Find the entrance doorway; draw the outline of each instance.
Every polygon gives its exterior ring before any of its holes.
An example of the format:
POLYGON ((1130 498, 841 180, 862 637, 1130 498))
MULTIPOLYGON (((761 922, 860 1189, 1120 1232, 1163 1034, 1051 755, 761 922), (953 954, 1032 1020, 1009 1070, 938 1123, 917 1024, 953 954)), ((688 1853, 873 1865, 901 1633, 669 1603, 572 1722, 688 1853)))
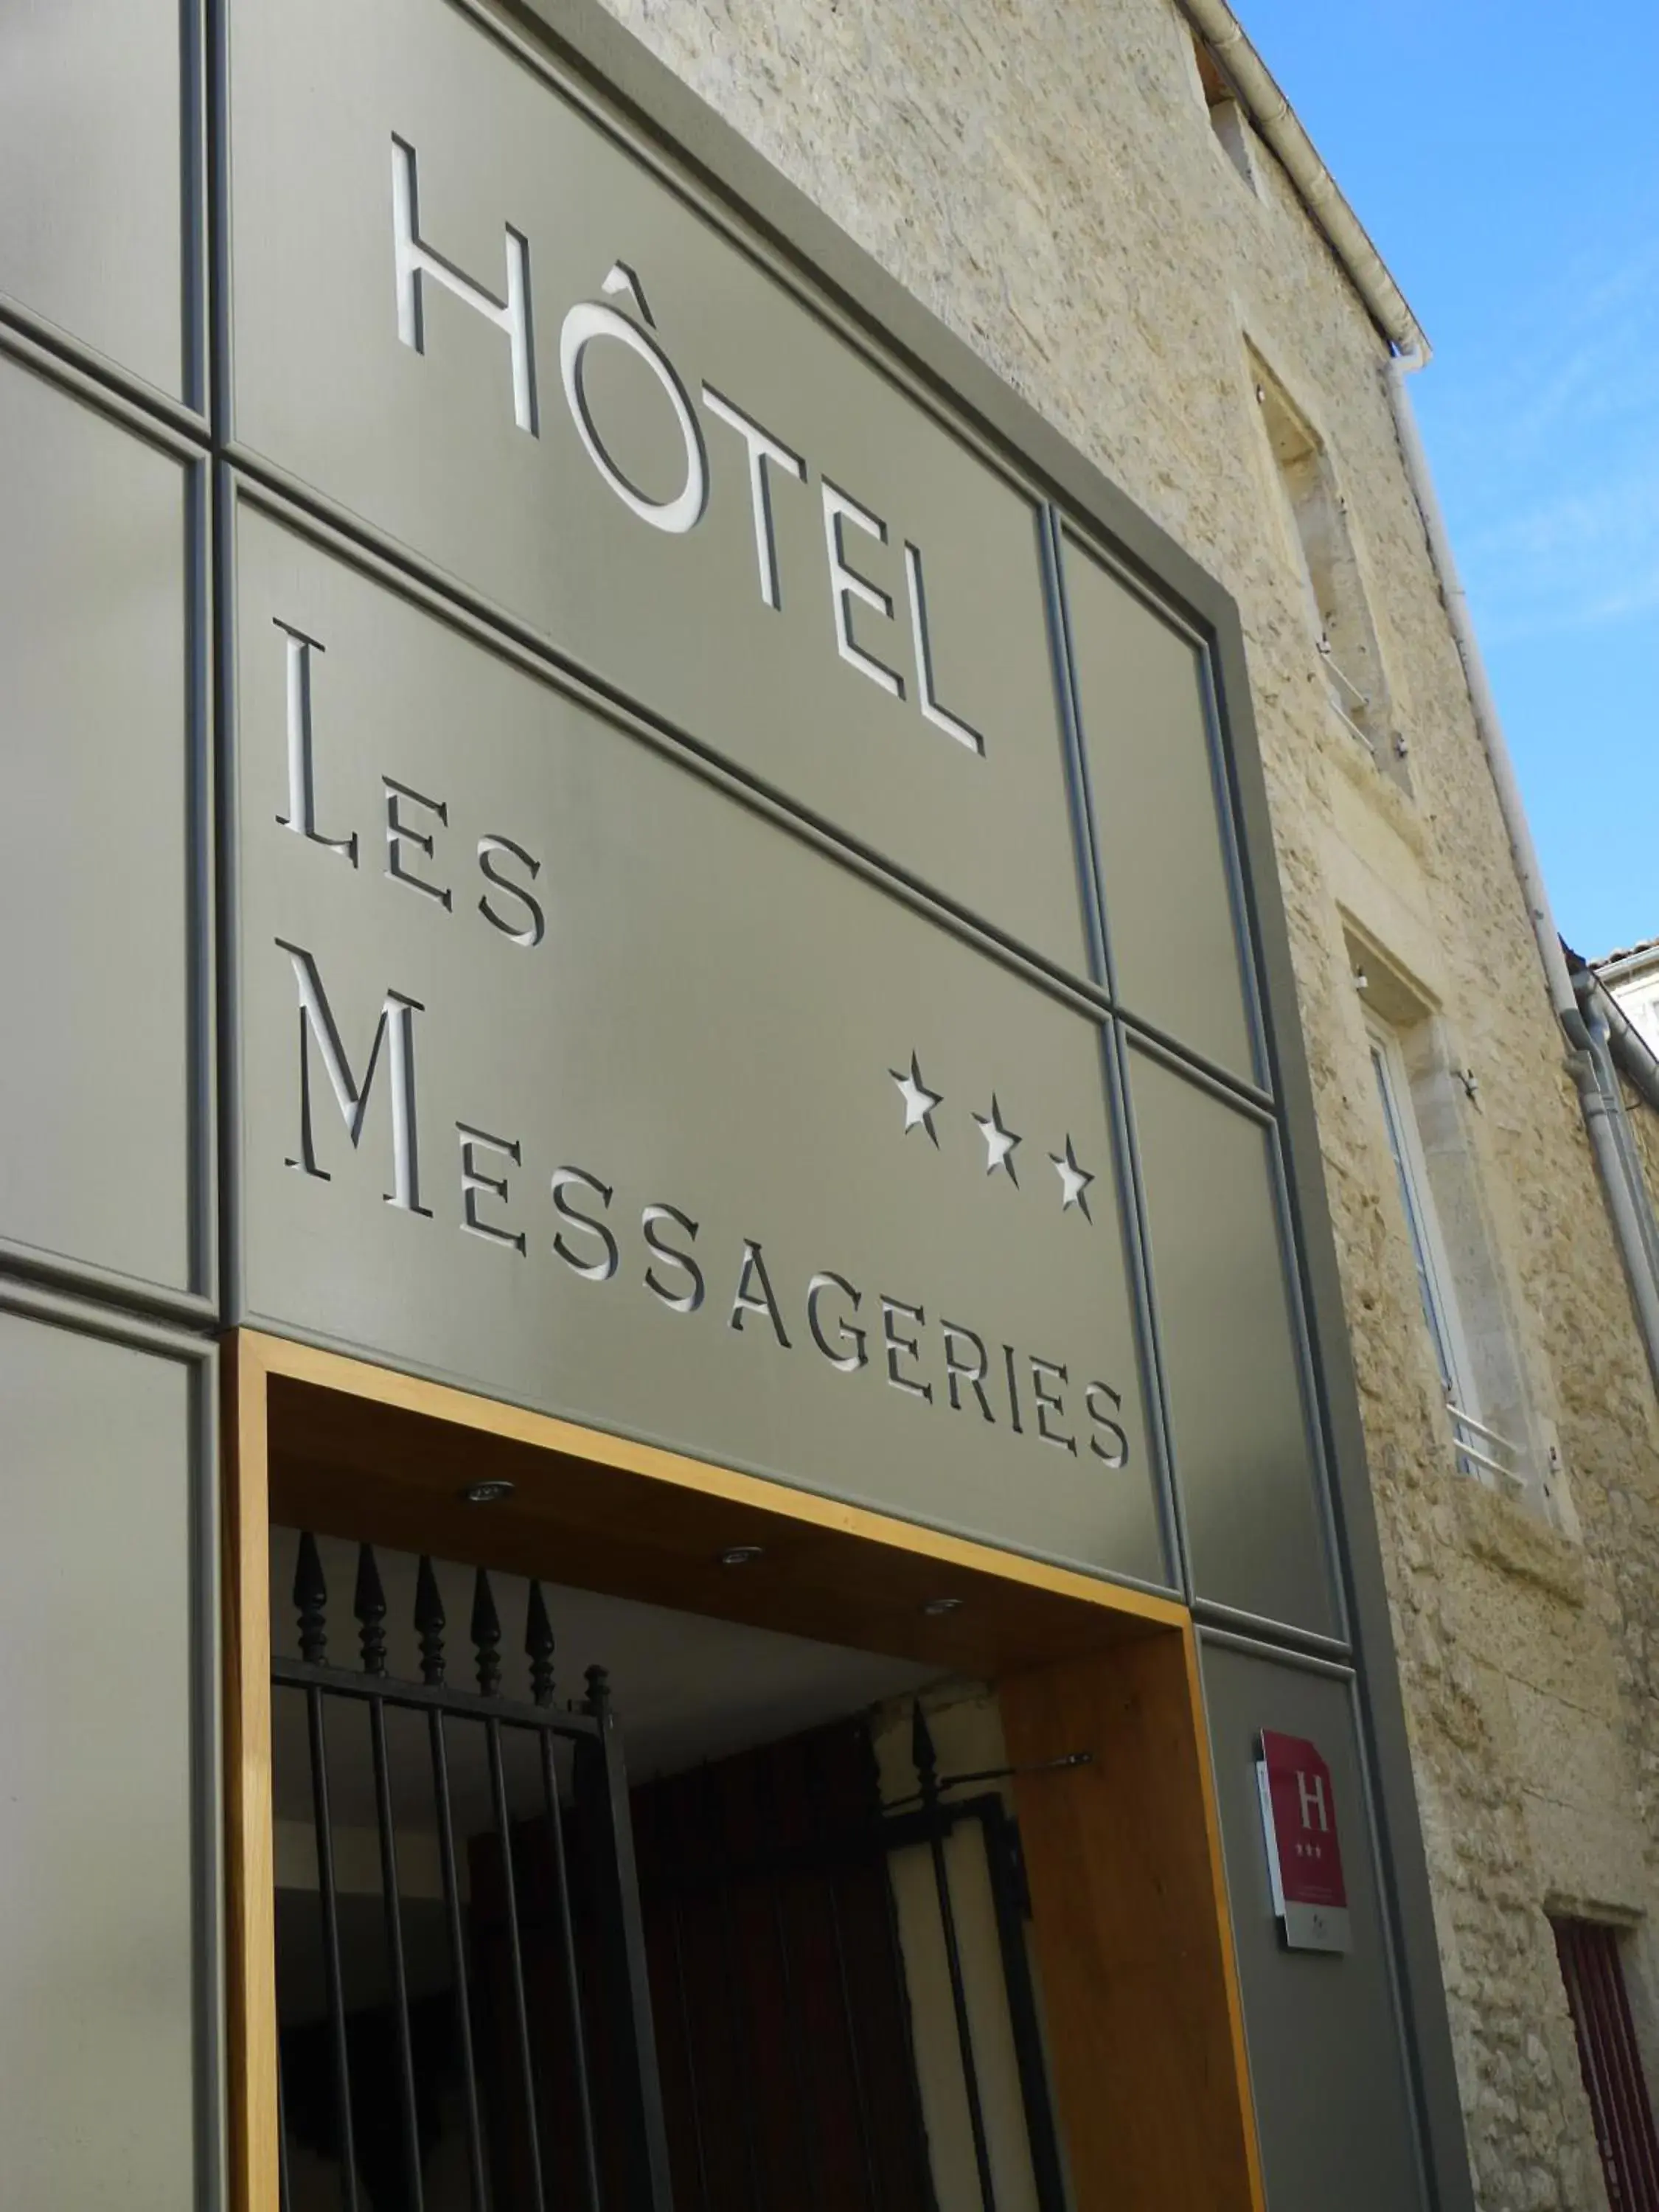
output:
POLYGON ((921 2203, 945 2212, 1151 2212, 1175 2203, 1261 2212, 1260 2184, 1192 1626, 1179 1605, 803 1492, 246 1331, 228 1346, 225 1592, 228 2051, 236 2212, 489 2203, 817 2212, 921 2203))
POLYGON ((270 1547, 277 1996, 284 2190, 289 2212, 538 2212, 544 2206, 682 2207, 682 2212, 924 2212, 959 2203, 980 2212, 1061 2212, 1065 2198, 1025 1925, 1027 1899, 990 1701, 976 1686, 937 1682, 927 1667, 340 1540, 273 1530, 270 1547), (994 1765, 942 1771, 929 1704, 946 1739, 994 1765))

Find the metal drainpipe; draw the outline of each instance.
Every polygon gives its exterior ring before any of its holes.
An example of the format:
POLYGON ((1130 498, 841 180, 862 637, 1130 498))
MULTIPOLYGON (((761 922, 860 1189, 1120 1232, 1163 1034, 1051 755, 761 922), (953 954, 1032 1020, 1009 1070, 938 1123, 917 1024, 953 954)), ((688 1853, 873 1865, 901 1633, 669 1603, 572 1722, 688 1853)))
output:
POLYGON ((1594 1092, 1580 1085, 1581 1103, 1603 1174, 1604 1183, 1656 1384, 1659 1386, 1659 1281, 1656 1280, 1651 1211, 1630 1153, 1631 1142, 1617 1076, 1606 1045, 1609 1032, 1601 1011, 1592 1004, 1586 1010, 1591 1042, 1589 1052, 1583 1055, 1594 1071, 1594 1092))
POLYGON ((1414 349, 1395 352, 1387 362, 1388 388, 1401 452, 1442 589, 1449 624, 1464 670, 1478 731, 1487 760, 1552 1001, 1569 1047, 1566 1057, 1599 1170, 1656 1390, 1659 1389, 1659 1286, 1643 1224, 1647 1194, 1632 1188, 1614 1116, 1623 1110, 1609 1060, 1607 1066, 1614 1087, 1611 1103, 1599 1063, 1606 1054, 1607 1024, 1593 1006, 1588 1020, 1568 970, 1510 754, 1405 381, 1426 357, 1414 349))
POLYGON ((1614 1018, 1620 1012, 1592 971, 1575 974, 1574 981, 1591 1038, 1592 1053, 1622 1162, 1626 1182, 1636 1200, 1638 1221, 1650 1272, 1659 1280, 1659 1218, 1656 1218, 1643 1173, 1639 1153, 1620 1079, 1620 1073, 1631 1073, 1621 1061, 1614 1018))
POLYGON ((1582 1004, 1588 1007, 1592 1002, 1607 1023, 1609 1032, 1609 1048, 1613 1060, 1647 1103, 1659 1114, 1659 1060, 1595 971, 1586 967, 1581 971, 1575 967, 1572 978, 1582 1004))

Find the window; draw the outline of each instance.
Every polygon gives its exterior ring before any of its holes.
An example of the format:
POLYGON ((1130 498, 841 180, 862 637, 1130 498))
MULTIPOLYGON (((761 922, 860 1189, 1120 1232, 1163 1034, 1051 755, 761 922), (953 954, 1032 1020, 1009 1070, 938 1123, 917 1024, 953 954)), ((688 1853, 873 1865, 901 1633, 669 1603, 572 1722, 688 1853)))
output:
POLYGON ((1357 982, 1367 994, 1367 1041, 1379 1109, 1449 1425, 1447 1432, 1456 1470, 1571 1525, 1551 1431, 1540 1427, 1517 1353, 1514 1322, 1486 1218, 1476 1165, 1462 1120, 1479 1087, 1471 1071, 1451 1061, 1443 1024, 1423 1007, 1410 1010, 1377 954, 1361 954, 1350 939, 1357 982), (1376 975, 1376 995, 1373 998, 1367 960, 1376 975))
POLYGON ((1488 1196, 1494 1164, 1486 1156, 1481 1127, 1486 1104, 1479 1074, 1433 994, 1406 969, 1365 924, 1345 912, 1342 935, 1363 1022, 1366 1088, 1376 1102, 1376 1168, 1401 1214, 1445 1413, 1448 1455, 1459 1471, 1547 1518, 1571 1539, 1578 1528, 1553 1419, 1551 1370, 1528 1307, 1505 1260, 1506 1245, 1488 1196))
POLYGON ((1607 1923, 1563 1917, 1552 1922, 1612 2212, 1659 2212, 1659 2143, 1623 1974, 1619 1930, 1607 1923))
POLYGON ((1259 191, 1251 144, 1250 125, 1211 47, 1195 36, 1194 45, 1200 82, 1214 137, 1227 160, 1252 192, 1259 191))
POLYGON ((1455 1297, 1455 1279, 1439 1225, 1403 1053, 1398 1037, 1379 1021, 1368 1022, 1370 1058, 1387 1139, 1413 1260, 1421 1306, 1434 1351, 1459 1469, 1486 1482, 1518 1483, 1515 1449, 1496 1431, 1482 1422, 1476 1382, 1455 1297))
POLYGON ((1380 1024, 1370 1025, 1371 1061, 1414 1261, 1423 1311, 1435 1350, 1443 1391, 1449 1399, 1472 1405, 1474 1398, 1458 1316, 1450 1292, 1450 1274, 1441 1243, 1409 1099, 1409 1091, 1398 1042, 1380 1024))
POLYGON ((1250 354, 1250 368, 1267 439, 1291 521, 1308 598, 1310 626, 1329 704, 1337 720, 1386 771, 1403 781, 1404 742, 1392 731, 1390 705, 1376 638, 1348 524, 1346 510, 1323 442, 1255 354, 1250 354))

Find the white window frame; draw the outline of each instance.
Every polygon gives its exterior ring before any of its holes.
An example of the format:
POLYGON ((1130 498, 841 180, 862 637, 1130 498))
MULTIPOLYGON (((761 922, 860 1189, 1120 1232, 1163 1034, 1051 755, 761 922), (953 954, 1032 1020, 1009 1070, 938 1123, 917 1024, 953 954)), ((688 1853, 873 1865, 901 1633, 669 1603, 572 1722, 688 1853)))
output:
POLYGON ((1507 1485, 1522 1480, 1510 1464, 1514 1447, 1484 1424, 1456 1294, 1455 1283, 1443 1237, 1413 1098, 1409 1073, 1399 1038, 1382 1020, 1368 1015, 1366 1024, 1370 1055, 1408 1241, 1412 1248, 1424 1316, 1440 1371, 1459 1469, 1491 1486, 1501 1477, 1507 1485))

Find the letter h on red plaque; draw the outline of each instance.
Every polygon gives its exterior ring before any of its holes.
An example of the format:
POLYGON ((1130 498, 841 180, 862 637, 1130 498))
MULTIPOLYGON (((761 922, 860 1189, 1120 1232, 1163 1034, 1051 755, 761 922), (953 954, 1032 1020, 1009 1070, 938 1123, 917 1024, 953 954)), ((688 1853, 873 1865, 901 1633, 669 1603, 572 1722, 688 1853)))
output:
POLYGON ((1352 1948, 1350 1918, 1336 1823, 1334 1792, 1328 1766, 1312 1741, 1263 1729, 1256 1769, 1274 1912, 1280 1922, 1286 1948, 1341 1953, 1352 1948))

